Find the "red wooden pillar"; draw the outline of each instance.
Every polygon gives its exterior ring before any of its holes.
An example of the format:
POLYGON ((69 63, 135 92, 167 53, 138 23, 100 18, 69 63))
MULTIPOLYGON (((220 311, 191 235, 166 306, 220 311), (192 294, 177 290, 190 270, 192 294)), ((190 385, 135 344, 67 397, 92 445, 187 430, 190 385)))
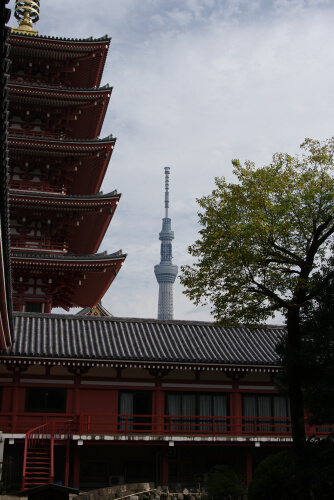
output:
POLYGON ((242 435, 242 396, 239 392, 239 386, 238 379, 233 379, 233 391, 231 394, 231 404, 232 426, 232 433, 236 435, 242 435))
POLYGON ((51 302, 46 302, 44 306, 44 312, 47 313, 51 313, 52 306, 51 302))
POLYGON ((111 407, 112 416, 108 417, 110 421, 110 432, 113 433, 117 433, 118 429, 118 422, 119 402, 119 391, 117 390, 110 390, 110 393, 109 391, 111 402, 112 402, 111 407))
POLYGON ((161 377, 157 376, 155 381, 156 389, 153 394, 154 399, 153 404, 153 415, 154 413, 153 422, 153 427, 152 431, 156 434, 163 434, 164 426, 164 393, 162 389, 161 377))
POLYGON ((74 455, 73 474, 73 487, 75 488, 79 488, 80 478, 80 445, 79 447, 76 443, 74 450, 74 455))
POLYGON ((19 386, 20 372, 15 370, 18 370, 18 368, 15 368, 13 375, 13 380, 14 384, 12 394, 12 401, 11 410, 12 414, 11 431, 13 433, 15 432, 17 423, 17 416, 19 412, 19 386))
POLYGON ((75 414, 79 414, 81 410, 80 403, 80 391, 81 375, 79 370, 78 370, 74 377, 74 384, 73 405, 73 411, 75 414))
POLYGON ((162 486, 168 486, 168 480, 169 482, 168 475, 168 447, 166 446, 165 445, 162 449, 162 486))
POLYGON ((68 486, 69 476, 69 465, 70 447, 70 441, 68 438, 66 441, 66 445, 65 464, 65 471, 64 482, 64 486, 68 486))
POLYGON ((249 484, 252 479, 252 455, 251 448, 246 448, 245 452, 246 456, 246 481, 247 485, 249 484))

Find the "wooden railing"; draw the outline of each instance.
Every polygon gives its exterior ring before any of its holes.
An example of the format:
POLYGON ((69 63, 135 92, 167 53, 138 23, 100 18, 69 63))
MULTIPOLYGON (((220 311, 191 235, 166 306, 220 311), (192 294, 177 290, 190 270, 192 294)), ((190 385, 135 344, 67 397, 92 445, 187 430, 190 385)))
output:
POLYGON ((11 235, 11 247, 16 250, 25 250, 51 252, 67 252, 68 248, 68 243, 62 242, 53 241, 51 237, 46 238, 42 236, 23 236, 11 235))
POLYGON ((55 413, 26 413, 0 412, 0 430, 4 433, 10 433, 25 434, 32 429, 54 421, 57 423, 75 419, 75 414, 55 413))
POLYGON ((41 182, 22 180, 10 180, 9 184, 9 188, 13 190, 18 190, 31 191, 33 195, 36 193, 41 194, 39 193, 53 194, 57 195, 58 194, 66 194, 66 190, 65 186, 54 186, 49 182, 39 181, 41 182))
MULTIPOLYGON (((0 429, 4 433, 25 433, 29 431, 30 439, 40 440, 52 434, 58 439, 64 439, 70 435, 128 435, 209 436, 291 436, 291 423, 288 417, 215 416, 150 415, 91 414, 83 413, 77 415, 69 414, 11 413, 0 413, 0 429), (50 424, 54 425, 54 431, 51 432, 50 424), (36 428, 40 429, 38 434, 36 428), (33 432, 28 430, 33 428, 33 432)), ((327 435, 334 431, 334 425, 330 426, 314 427, 307 425, 306 429, 307 435, 327 435)))
POLYGON ((35 137, 49 139, 57 139, 55 140, 61 139, 65 139, 66 135, 62 132, 52 132, 54 133, 43 131, 45 130, 37 130, 18 128, 12 128, 10 125, 8 130, 9 138, 12 136, 35 137))

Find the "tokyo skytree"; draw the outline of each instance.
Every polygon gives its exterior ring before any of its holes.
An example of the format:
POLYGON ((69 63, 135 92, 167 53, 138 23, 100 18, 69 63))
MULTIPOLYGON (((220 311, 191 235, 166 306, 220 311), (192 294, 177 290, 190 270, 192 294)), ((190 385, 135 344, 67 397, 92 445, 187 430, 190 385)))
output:
POLYGON ((161 259, 160 264, 154 267, 155 276, 159 284, 158 318, 159 319, 173 319, 173 284, 176 278, 178 271, 178 266, 172 264, 172 241, 174 238, 174 233, 171 229, 171 220, 168 216, 169 200, 169 180, 170 168, 165 166, 165 216, 162 220, 162 230, 159 234, 159 238, 161 241, 161 259))

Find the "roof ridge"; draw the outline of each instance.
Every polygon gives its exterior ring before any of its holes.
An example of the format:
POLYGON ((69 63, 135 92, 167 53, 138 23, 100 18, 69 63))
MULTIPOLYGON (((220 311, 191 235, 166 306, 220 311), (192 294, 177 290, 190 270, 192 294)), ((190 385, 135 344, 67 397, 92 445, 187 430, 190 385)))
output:
POLYGON ((80 316, 77 314, 53 313, 45 314, 47 313, 33 313, 13 312, 14 316, 20 316, 29 317, 29 316, 53 319, 69 319, 93 321, 108 321, 119 322, 142 323, 169 324, 201 325, 205 325, 226 330, 240 329, 257 330, 286 330, 285 325, 259 325, 258 328, 252 328, 249 326, 243 324, 235 326, 226 326, 220 325, 214 322, 193 320, 165 320, 153 318, 147 318, 119 317, 115 316, 111 317, 80 316))
POLYGON ((44 83, 24 82, 25 81, 20 82, 10 81, 9 80, 8 85, 13 85, 17 86, 30 88, 43 89, 57 91, 71 91, 75 92, 86 91, 88 92, 106 90, 113 90, 113 86, 110 86, 108 83, 102 86, 98 87, 94 86, 95 87, 74 87, 58 86, 48 85, 44 83))
POLYGON ((15 194, 22 194, 23 197, 29 195, 33 197, 37 197, 44 196, 54 199, 58 197, 60 201, 61 200, 65 201, 66 198, 75 199, 93 198, 100 199, 108 198, 112 196, 121 196, 121 193, 118 193, 116 189, 110 192, 104 194, 102 191, 93 194, 79 195, 71 195, 59 193, 55 193, 46 191, 32 191, 26 190, 19 188, 9 188, 9 192, 15 192, 15 194))
POLYGON ((10 36, 18 36, 23 38, 26 36, 35 40, 40 40, 63 41, 68 41, 84 43, 87 42, 97 42, 108 41, 110 42, 112 38, 106 34, 106 35, 103 36, 98 38, 94 38, 93 36, 86 38, 83 39, 79 38, 53 37, 55 36, 45 35, 40 35, 30 34, 29 32, 22 34, 14 32, 11 32, 10 36))
POLYGON ((128 254, 123 254, 122 250, 119 250, 110 254, 106 251, 98 253, 92 254, 77 254, 61 253, 39 252, 30 251, 26 252, 18 251, 11 249, 11 257, 22 258, 38 259, 42 259, 65 260, 95 260, 101 260, 120 257, 126 257, 128 254))
POLYGON ((24 140, 31 139, 42 142, 55 142, 60 143, 58 142, 65 143, 67 142, 72 143, 95 143, 112 141, 116 141, 118 139, 111 134, 103 138, 98 137, 91 139, 80 139, 74 138, 76 139, 66 138, 51 138, 41 137, 34 135, 30 135, 8 134, 8 139, 20 139, 24 140))

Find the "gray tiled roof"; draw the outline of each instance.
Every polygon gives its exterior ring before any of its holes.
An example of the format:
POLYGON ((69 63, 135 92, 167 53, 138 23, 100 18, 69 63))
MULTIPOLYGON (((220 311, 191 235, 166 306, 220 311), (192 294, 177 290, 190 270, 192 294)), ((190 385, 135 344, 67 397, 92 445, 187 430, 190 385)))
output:
POLYGON ((79 260, 86 261, 98 261, 109 260, 113 258, 122 258, 126 256, 126 254, 122 254, 122 249, 111 254, 108 254, 107 251, 99 253, 93 254, 82 255, 65 253, 57 253, 37 252, 31 251, 25 252, 12 250, 11 253, 12 258, 22 259, 25 258, 29 259, 48 260, 81 261, 79 260))
POLYGON ((242 327, 228 329, 205 322, 167 321, 148 319, 128 319, 48 314, 14 313, 15 342, 10 356, 83 359, 88 360, 97 360, 143 362, 205 364, 278 366, 275 347, 285 333, 284 329, 271 327, 256 330, 252 330, 242 327))
MULTIPOLYGON (((59 144, 60 141, 62 145, 69 143, 73 146, 73 143, 77 143, 84 146, 84 143, 90 144, 95 143, 109 142, 113 142, 118 139, 111 134, 103 138, 98 137, 91 139, 82 139, 60 138, 62 139, 56 138, 49 138, 45 137, 45 138, 34 135, 21 135, 18 133, 13 134, 9 134, 9 139, 21 140, 25 142, 29 139, 42 144, 44 143, 53 142, 59 144)), ((24 132, 27 133, 27 131, 24 132)))
MULTIPOLYGON (((106 200, 116 198, 120 198, 122 194, 118 194, 116 190, 104 194, 102 191, 97 193, 80 195, 70 195, 45 191, 31 191, 18 188, 11 188, 10 192, 13 196, 18 197, 15 199, 22 198, 26 199, 28 198, 33 199, 46 198, 50 198, 52 202, 57 201, 64 203, 68 202, 72 204, 76 202, 80 202, 84 203, 86 201, 96 200, 98 202, 106 202, 106 200)), ((13 204, 13 197, 12 202, 13 204)))
POLYGON ((74 38, 56 37, 45 35, 41 35, 39 34, 38 36, 31 34, 28 32, 23 34, 14 32, 11 36, 19 36, 23 38, 26 37, 33 38, 34 41, 39 39, 43 40, 60 41, 76 42, 80 42, 84 43, 91 42, 110 41, 111 39, 112 38, 107 35, 103 36, 98 38, 94 38, 93 36, 86 38, 82 39, 74 38))

